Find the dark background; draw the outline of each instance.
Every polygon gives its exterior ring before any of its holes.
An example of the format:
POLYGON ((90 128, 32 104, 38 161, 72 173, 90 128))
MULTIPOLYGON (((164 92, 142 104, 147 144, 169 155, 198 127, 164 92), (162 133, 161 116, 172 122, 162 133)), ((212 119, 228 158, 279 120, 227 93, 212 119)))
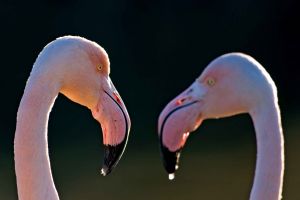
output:
POLYGON ((13 159, 13 141, 17 108, 32 66, 38 54, 47 43, 62 35, 79 35, 95 41, 105 48, 111 60, 111 77, 116 87, 124 100, 132 121, 132 130, 126 151, 117 169, 109 177, 102 177, 99 173, 102 162, 102 136, 99 126, 87 109, 71 102, 63 96, 59 96, 51 114, 49 124, 49 149, 54 179, 61 199, 158 199, 248 199, 255 168, 255 136, 251 119, 247 114, 219 120, 207 120, 191 137, 183 153, 180 169, 174 182, 169 182, 161 164, 157 139, 156 126, 159 113, 169 101, 193 82, 211 60, 224 53, 238 51, 249 54, 259 61, 271 75, 278 88, 286 148, 286 166, 284 184, 284 200, 299 200, 300 170, 300 143, 299 90, 299 36, 300 14, 296 0, 273 1, 275 0, 233 0, 223 1, 209 0, 162 1, 154 0, 116 1, 49 1, 39 1, 0 1, 1 96, 0 135, 0 199, 9 200, 17 199, 13 159))

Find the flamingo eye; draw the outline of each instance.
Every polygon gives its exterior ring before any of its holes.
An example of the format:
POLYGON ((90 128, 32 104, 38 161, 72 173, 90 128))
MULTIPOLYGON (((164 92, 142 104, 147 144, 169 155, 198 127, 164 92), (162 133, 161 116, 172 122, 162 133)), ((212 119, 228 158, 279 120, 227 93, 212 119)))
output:
POLYGON ((102 65, 98 65, 97 68, 98 71, 101 71, 102 69, 102 65))
POLYGON ((209 78, 207 79, 207 83, 210 87, 211 86, 215 85, 215 80, 213 78, 209 78))

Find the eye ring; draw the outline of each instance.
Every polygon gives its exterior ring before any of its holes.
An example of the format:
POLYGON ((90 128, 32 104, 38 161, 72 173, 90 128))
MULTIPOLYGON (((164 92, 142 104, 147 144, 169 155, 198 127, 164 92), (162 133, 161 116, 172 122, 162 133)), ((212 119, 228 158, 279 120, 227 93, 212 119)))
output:
POLYGON ((98 65, 97 68, 98 71, 101 71, 103 67, 101 66, 103 65, 98 65))
POLYGON ((210 87, 211 86, 215 85, 215 80, 213 78, 209 78, 207 79, 207 83, 210 87))

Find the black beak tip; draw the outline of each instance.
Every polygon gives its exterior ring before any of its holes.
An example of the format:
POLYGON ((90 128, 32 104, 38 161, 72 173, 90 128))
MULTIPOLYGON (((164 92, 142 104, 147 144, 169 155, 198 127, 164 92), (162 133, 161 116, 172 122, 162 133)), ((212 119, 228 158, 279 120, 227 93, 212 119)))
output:
POLYGON ((107 166, 105 165, 104 164, 101 170, 101 174, 104 176, 105 176, 111 173, 112 170, 107 166))
POLYGON ((167 172, 169 175, 169 179, 171 180, 175 178, 175 171, 178 169, 179 165, 179 161, 181 149, 178 150, 174 152, 171 151, 166 147, 162 145, 161 147, 161 151, 163 160, 164 167, 167 172))
POLYGON ((104 159, 103 166, 101 170, 101 174, 104 176, 105 176, 111 173, 112 171, 116 166, 121 158, 122 155, 126 145, 126 141, 124 140, 121 144, 113 146, 114 145, 104 145, 104 159))

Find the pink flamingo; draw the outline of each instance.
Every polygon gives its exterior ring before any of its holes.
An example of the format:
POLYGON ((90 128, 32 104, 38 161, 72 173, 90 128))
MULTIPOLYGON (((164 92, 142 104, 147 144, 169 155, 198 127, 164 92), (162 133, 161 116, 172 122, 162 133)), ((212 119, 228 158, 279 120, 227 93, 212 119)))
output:
POLYGON ((168 104, 164 109, 160 115, 158 123, 161 149, 165 169, 169 174, 169 178, 173 180, 175 171, 178 167, 180 153, 188 137, 190 132, 198 128, 204 119, 226 117, 242 113, 249 113, 253 121, 256 133, 257 145, 257 160, 254 181, 250 196, 250 200, 276 200, 281 199, 283 179, 284 163, 284 142, 281 124, 280 110, 279 110, 276 86, 267 71, 255 60, 251 57, 247 55, 239 53, 230 53, 219 57, 212 61, 196 81, 188 88, 168 104))
POLYGON ((66 36, 57 39, 47 45, 39 55, 34 65, 23 94, 18 111, 14 145, 15 159, 15 166, 18 190, 18 195, 20 200, 55 200, 59 199, 52 177, 48 152, 47 131, 48 120, 51 109, 58 94, 60 92, 66 96, 71 100, 84 106, 90 109, 94 118, 101 124, 103 134, 104 152, 105 150, 103 167, 101 171, 103 175, 108 175, 116 165, 121 157, 126 146, 130 128, 130 120, 125 106, 122 100, 114 86, 109 76, 110 70, 110 63, 107 54, 104 49, 94 42, 88 40, 80 37, 70 36, 66 36))

